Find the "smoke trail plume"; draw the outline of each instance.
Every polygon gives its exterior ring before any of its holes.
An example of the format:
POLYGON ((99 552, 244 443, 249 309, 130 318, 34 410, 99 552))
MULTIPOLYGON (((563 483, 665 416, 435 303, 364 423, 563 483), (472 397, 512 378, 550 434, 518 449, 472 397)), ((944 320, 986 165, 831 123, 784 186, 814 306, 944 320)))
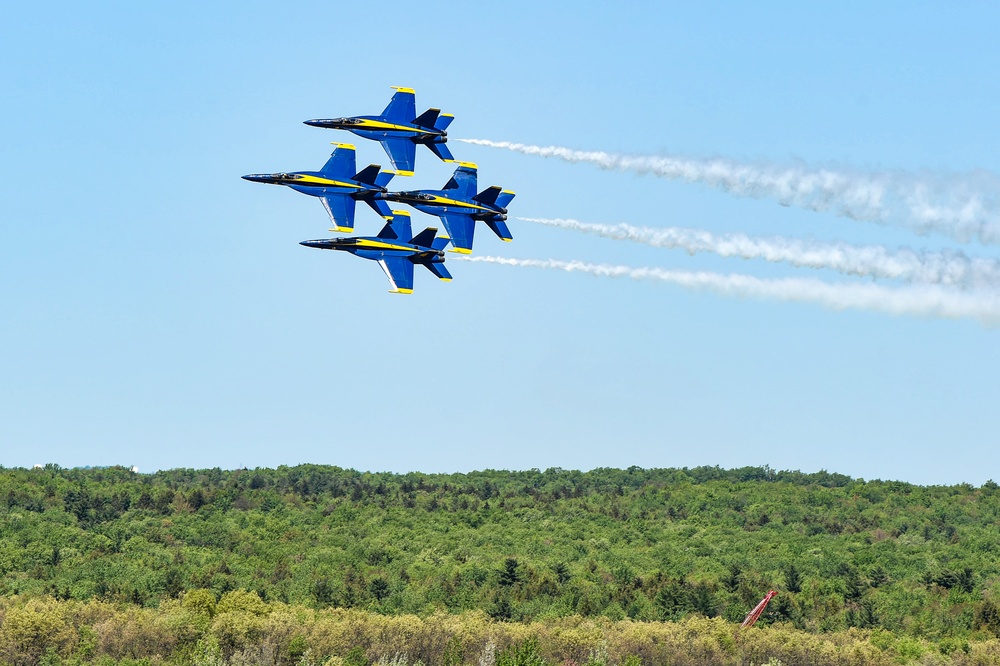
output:
POLYGON ((855 309, 938 318, 971 318, 991 327, 1000 324, 1000 298, 997 294, 964 292, 931 285, 891 289, 872 284, 834 284, 812 279, 783 278, 779 279, 762 279, 746 275, 680 271, 655 268, 642 268, 575 261, 520 259, 485 256, 463 257, 456 259, 514 266, 542 268, 584 273, 602 277, 623 277, 638 280, 652 280, 671 283, 685 288, 706 290, 730 296, 765 298, 783 301, 816 303, 832 309, 855 309))
POLYGON ((928 252, 902 248, 896 251, 877 245, 860 246, 843 243, 827 243, 776 237, 752 237, 742 233, 718 235, 702 230, 671 227, 663 228, 641 227, 625 224, 612 225, 585 223, 573 219, 517 218, 523 221, 589 233, 607 238, 637 242, 652 246, 684 250, 690 254, 709 252, 724 256, 788 263, 798 267, 835 270, 844 274, 867 277, 897 279, 920 283, 950 285, 966 288, 986 289, 1000 287, 1000 261, 968 256, 960 251, 928 252))
POLYGON ((935 232, 945 234, 963 242, 975 239, 987 244, 1000 244, 1000 177, 982 170, 956 177, 944 174, 919 176, 897 172, 852 173, 826 169, 743 162, 720 158, 698 159, 675 156, 623 155, 597 151, 582 151, 556 146, 542 146, 477 139, 455 139, 466 143, 509 150, 524 154, 593 164, 608 170, 625 171, 708 185, 738 196, 775 199, 782 204, 817 211, 829 211, 852 219, 902 225, 921 233, 935 232))

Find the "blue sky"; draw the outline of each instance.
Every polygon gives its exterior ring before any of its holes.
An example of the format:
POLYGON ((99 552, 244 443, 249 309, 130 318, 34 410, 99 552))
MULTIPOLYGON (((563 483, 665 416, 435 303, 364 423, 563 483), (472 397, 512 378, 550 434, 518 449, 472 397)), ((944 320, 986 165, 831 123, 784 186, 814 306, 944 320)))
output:
MULTIPOLYGON (((970 319, 932 319, 720 295, 663 284, 516 267, 450 262, 451 284, 419 271, 413 296, 392 295, 373 263, 301 247, 297 241, 327 236, 327 218, 319 202, 286 189, 244 182, 241 174, 319 168, 336 140, 355 143, 360 164, 388 162, 378 146, 350 135, 304 126, 305 119, 380 112, 396 85, 416 88, 418 111, 433 105, 456 115, 449 136, 653 155, 966 179, 974 169, 999 174, 1000 52, 994 36, 1000 9, 987 3, 726 4, 383 3, 384 20, 356 7, 257 3, 55 3, 6 7, 0 26, 0 221, 0 307, 0 465, 136 465, 140 468, 271 466, 309 462, 386 471, 759 465, 926 483, 981 482, 998 477, 1000 330, 970 319)), ((923 248, 1000 259, 998 248, 780 205, 771 199, 740 198, 705 185, 637 175, 452 142, 456 158, 479 163, 480 184, 513 188, 512 216, 544 217, 923 248)), ((513 244, 478 230, 475 254, 862 282, 819 271, 640 246, 512 220, 513 244)), ((421 148, 414 177, 393 181, 396 188, 439 188, 452 170, 421 148)), ((358 211, 358 233, 375 234, 379 220, 366 208, 358 211)), ((437 220, 414 211, 415 230, 437 220)))

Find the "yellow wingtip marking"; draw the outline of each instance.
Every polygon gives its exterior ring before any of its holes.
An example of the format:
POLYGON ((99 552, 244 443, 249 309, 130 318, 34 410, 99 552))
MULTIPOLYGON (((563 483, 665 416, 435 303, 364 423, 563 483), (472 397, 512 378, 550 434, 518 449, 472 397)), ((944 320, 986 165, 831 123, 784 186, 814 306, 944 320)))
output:
POLYGON ((398 170, 396 170, 396 174, 402 176, 413 176, 415 171, 398 170))
POLYGON ((453 163, 457 160, 451 159, 444 159, 443 161, 446 163, 453 163))
POLYGON ((331 145, 333 145, 337 148, 341 148, 351 150, 356 150, 356 146, 352 144, 335 142, 331 142, 331 145))
POLYGON ((355 229, 352 227, 348 227, 337 226, 327 230, 331 232, 335 232, 352 233, 355 229))
POLYGON ((510 238, 501 238, 502 241, 506 242, 510 242, 514 239, 510 238))
POLYGON ((390 290, 389 294, 390 293, 405 294, 411 294, 413 293, 413 289, 405 289, 399 288, 401 289, 390 290))
POLYGON ((448 251, 461 254, 471 254, 472 252, 471 248, 462 248, 454 247, 448 251))
POLYGON ((476 163, 460 161, 458 161, 459 166, 474 169, 478 169, 478 167, 476 163))
POLYGON ((446 113, 441 113, 443 114, 439 114, 443 117, 454 117, 454 114, 446 113))
POLYGON ((442 281, 452 281, 452 278, 440 277, 442 278, 438 278, 442 281))
POLYGON ((397 86, 391 86, 391 88, 399 92, 415 94, 415 90, 413 88, 397 86))
POLYGON ((403 216, 410 217, 410 213, 408 211, 402 210, 393 210, 392 212, 394 216, 403 216))
POLYGON ((502 193, 506 194, 515 195, 516 193, 514 191, 510 190, 502 190, 502 193))

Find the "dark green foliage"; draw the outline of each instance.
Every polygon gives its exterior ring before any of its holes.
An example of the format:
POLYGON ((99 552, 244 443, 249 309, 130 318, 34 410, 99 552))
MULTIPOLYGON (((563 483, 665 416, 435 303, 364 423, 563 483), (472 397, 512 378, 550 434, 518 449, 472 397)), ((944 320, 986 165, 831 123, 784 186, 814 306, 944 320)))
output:
POLYGON ((356 646, 350 650, 343 660, 344 666, 370 666, 370 662, 367 658, 364 650, 361 646, 356 646))
POLYGON ((558 562, 552 566, 553 573, 554 573, 559 584, 563 585, 569 582, 571 578, 571 574, 568 565, 564 562, 558 562))
POLYGON ((785 587, 788 592, 795 593, 801 592, 801 575, 799 570, 794 563, 790 563, 784 568, 785 587))
POLYGON ((496 656, 496 666, 547 666, 546 660, 542 657, 537 639, 531 638, 521 643, 510 646, 500 651, 496 656))
POLYGON ((496 619, 518 621, 575 614, 669 621, 699 615, 738 620, 772 587, 781 591, 761 622, 787 622, 815 632, 857 626, 938 638, 993 634, 1000 626, 992 599, 1000 579, 1000 495, 995 484, 922 487, 899 482, 855 480, 839 474, 778 471, 768 467, 671 469, 486 471, 467 474, 365 473, 333 467, 307 465, 270 470, 173 470, 143 476, 120 467, 89 469, 0 469, 0 594, 101 600, 150 607, 199 589, 218 598, 232 590, 254 590, 262 599, 321 607, 353 607, 387 614, 484 611, 496 619))
POLYGON ((518 570, 519 563, 516 558, 506 558, 502 568, 499 573, 499 584, 503 586, 512 586, 518 583, 521 579, 518 570))

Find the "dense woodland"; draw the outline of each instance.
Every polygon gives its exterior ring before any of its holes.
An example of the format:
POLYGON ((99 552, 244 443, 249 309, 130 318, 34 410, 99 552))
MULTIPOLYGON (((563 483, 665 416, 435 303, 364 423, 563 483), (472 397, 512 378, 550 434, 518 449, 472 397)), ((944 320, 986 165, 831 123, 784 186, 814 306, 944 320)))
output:
POLYGON ((786 663, 1000 663, 1000 491, 997 484, 929 486, 754 468, 486 471, 467 474, 379 474, 304 464, 272 470, 176 470, 140 475, 123 468, 69 469, 0 469, 0 663, 89 663, 100 660, 187 663, 388 663, 501 666, 554 664, 755 663, 784 659, 786 663), (753 632, 738 632, 736 625, 770 588, 780 591, 753 632))

